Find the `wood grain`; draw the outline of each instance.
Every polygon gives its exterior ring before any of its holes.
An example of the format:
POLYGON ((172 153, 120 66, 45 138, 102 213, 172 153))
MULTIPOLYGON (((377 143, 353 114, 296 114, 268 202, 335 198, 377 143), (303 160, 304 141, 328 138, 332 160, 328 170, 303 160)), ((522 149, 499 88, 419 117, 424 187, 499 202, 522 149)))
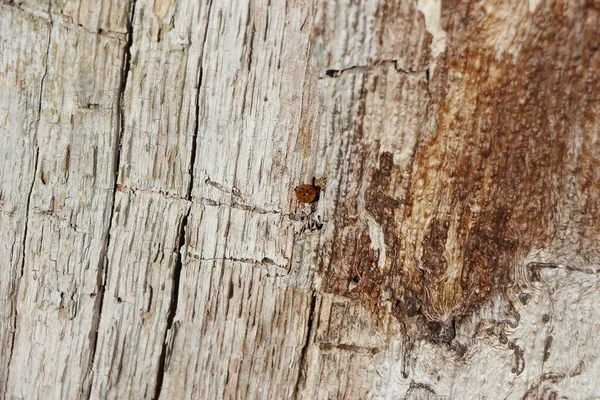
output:
POLYGON ((0 2, 0 347, 0 398, 23 399, 223 398, 302 399, 383 398, 523 399, 594 398, 600 396, 598 349, 600 248, 600 166, 599 133, 600 7, 593 1, 328 0, 179 1, 169 0, 25 0, 0 2), (320 187, 318 202, 298 203, 294 188, 303 184, 320 187))

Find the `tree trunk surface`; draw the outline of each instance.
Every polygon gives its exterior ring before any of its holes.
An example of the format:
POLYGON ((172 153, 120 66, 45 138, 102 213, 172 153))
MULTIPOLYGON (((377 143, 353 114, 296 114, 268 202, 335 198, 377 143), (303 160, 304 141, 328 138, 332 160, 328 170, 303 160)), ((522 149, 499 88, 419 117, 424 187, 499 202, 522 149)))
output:
POLYGON ((0 9, 0 399, 600 399, 600 3, 596 0, 201 0, 1 0, 0 9), (317 186, 321 191, 314 203, 299 203, 293 189, 302 183, 317 186))

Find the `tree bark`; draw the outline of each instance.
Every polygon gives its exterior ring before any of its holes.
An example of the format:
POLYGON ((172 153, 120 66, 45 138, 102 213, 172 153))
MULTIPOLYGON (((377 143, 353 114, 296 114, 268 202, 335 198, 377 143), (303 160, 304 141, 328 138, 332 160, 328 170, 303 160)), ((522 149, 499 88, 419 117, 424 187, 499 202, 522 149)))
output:
POLYGON ((281 399, 436 398, 469 399, 600 399, 600 277, 600 4, 595 0, 366 0, 255 0, 251 1, 179 0, 0 0, 0 399, 211 398, 281 399), (302 183, 319 186, 318 202, 299 203, 293 189, 302 183))

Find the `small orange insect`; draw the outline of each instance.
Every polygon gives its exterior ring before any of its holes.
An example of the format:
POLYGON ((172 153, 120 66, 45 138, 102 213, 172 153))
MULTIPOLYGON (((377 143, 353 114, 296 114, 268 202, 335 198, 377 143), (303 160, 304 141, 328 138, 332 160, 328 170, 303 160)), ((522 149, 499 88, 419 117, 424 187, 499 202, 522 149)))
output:
POLYGON ((319 190, 318 188, 312 185, 307 184, 303 184, 295 188, 296 198, 302 203, 312 203, 318 200, 319 190))

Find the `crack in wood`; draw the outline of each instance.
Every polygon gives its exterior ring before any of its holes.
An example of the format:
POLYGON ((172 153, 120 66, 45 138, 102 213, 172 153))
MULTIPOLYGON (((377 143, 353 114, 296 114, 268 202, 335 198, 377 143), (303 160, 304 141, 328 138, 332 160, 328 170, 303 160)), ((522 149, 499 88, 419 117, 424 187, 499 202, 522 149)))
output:
MULTIPOLYGON (((173 344, 174 336, 171 336, 169 341, 169 334, 173 328, 173 323, 177 310, 178 301, 180 286, 180 278, 183 267, 183 252, 186 246, 185 233, 188 223, 188 219, 191 212, 190 206, 180 225, 177 258, 173 273, 173 282, 171 296, 171 301, 167 317, 167 322, 162 345, 157 372, 155 391, 153 399, 158 399, 161 393, 165 376, 165 369, 170 358, 169 343, 173 344)), ((197 143, 199 131, 199 127, 200 109, 199 105, 200 97, 200 91, 203 81, 203 69, 202 64, 204 51, 208 34, 208 28, 210 19, 210 15, 213 4, 211 0, 208 5, 206 26, 205 27, 202 49, 199 59, 197 86, 195 98, 195 114, 196 116, 190 154, 190 162, 188 168, 189 180, 184 200, 190 203, 192 202, 192 193, 194 185, 194 168, 197 152, 197 143)))
MULTIPOLYGON (((252 204, 245 204, 240 202, 234 201, 230 203, 222 202, 213 199, 202 197, 201 198, 185 197, 176 194, 172 194, 162 190, 138 188, 124 184, 117 184, 116 189, 118 191, 135 195, 144 194, 153 194, 162 196, 166 198, 184 201, 190 204, 201 204, 205 206, 216 207, 224 206, 254 213, 263 214, 274 214, 286 217, 293 221, 306 223, 316 227, 320 230, 328 220, 322 220, 319 215, 316 219, 305 222, 313 213, 296 213, 278 209, 268 209, 252 204)), ((234 187, 232 194, 239 197, 235 192, 236 190, 234 187)))
MULTIPOLYGON (((199 116, 200 110, 199 105, 200 91, 203 80, 202 55, 199 58, 199 68, 196 93, 195 98, 195 113, 196 117, 194 125, 190 156, 190 162, 188 168, 189 181, 186 193, 186 199, 191 200, 194 178, 194 167, 196 159, 197 149, 197 142, 199 130, 199 116)), ((204 37, 203 50, 205 45, 207 32, 205 30, 204 37)), ((209 18, 210 16, 210 9, 212 2, 209 6, 209 18)), ((208 29, 208 20, 205 28, 208 29)))
POLYGON ((123 184, 117 184, 116 189, 118 191, 126 193, 130 192, 135 195, 142 194, 153 194, 160 195, 166 198, 177 200, 181 200, 192 203, 190 200, 184 197, 177 194, 170 193, 166 191, 159 189, 149 189, 139 188, 134 186, 130 186, 123 184))
POLYGON ((195 113, 196 117, 194 126, 190 159, 190 163, 188 168, 189 180, 188 187, 186 193, 186 199, 191 201, 193 188, 194 174, 194 167, 196 159, 197 149, 197 143, 199 132, 199 127, 200 109, 199 105, 200 97, 200 92, 203 82, 203 72, 204 72, 202 64, 204 56, 204 51, 208 35, 208 29, 213 1, 208 2, 207 19, 204 31, 204 35, 201 53, 198 60, 198 70, 197 89, 195 99, 195 113))
POLYGON ((116 149, 113 160, 113 173, 114 185, 113 194, 110 205, 110 212, 108 218, 108 226, 106 232, 106 240, 100 254, 99 260, 102 265, 98 268, 96 284, 98 288, 98 298, 92 319, 92 329, 88 336, 90 347, 89 363, 83 381, 81 391, 88 400, 91 396, 94 377, 92 371, 97 351, 98 337, 98 332, 102 315, 102 311, 108 275, 108 250, 110 246, 111 238, 111 232, 115 207, 116 194, 119 188, 118 179, 123 137, 125 129, 124 106, 125 94, 131 62, 131 49, 133 42, 133 30, 135 18, 136 0, 131 0, 129 16, 127 23, 127 39, 123 51, 123 60, 121 77, 118 90, 118 95, 119 103, 116 108, 117 110, 117 126, 119 126, 119 132, 116 149))
POLYGON ((347 73, 368 73, 378 69, 382 66, 392 65, 397 72, 407 76, 419 76, 424 74, 427 84, 429 84, 430 74, 430 69, 428 66, 426 69, 413 71, 400 66, 399 61, 394 59, 389 60, 382 60, 375 62, 370 65, 356 65, 338 69, 326 69, 324 77, 335 78, 347 73))
POLYGON ((186 230, 188 225, 188 221, 191 211, 191 206, 183 218, 179 228, 177 248, 172 251, 177 252, 177 258, 174 267, 172 281, 173 281, 169 309, 167 315, 166 327, 163 338, 161 351, 158 364, 155 391, 153 399, 159 399, 163 385, 167 358, 170 358, 169 344, 174 339, 168 340, 169 333, 173 328, 173 324, 177 309, 179 294, 181 272, 183 268, 183 255, 186 245, 186 230))
POLYGON ((319 320, 316 314, 317 300, 317 296, 315 292, 312 293, 309 309, 309 317, 305 339, 302 346, 299 361, 299 369, 297 379, 292 394, 293 392, 294 399, 298 399, 300 395, 300 389, 306 386, 308 363, 307 351, 309 346, 315 322, 319 320))
MULTIPOLYGON (((239 203, 239 202, 226 203, 203 197, 202 198, 189 200, 193 203, 202 203, 204 206, 219 207, 223 206, 242 210, 260 214, 273 214, 280 215, 284 217, 287 217, 293 221, 302 222, 306 221, 313 213, 296 213, 278 209, 267 209, 256 205, 239 203)), ((318 222, 321 226, 329 221, 325 219, 319 219, 318 222)))
POLYGON ((48 72, 48 64, 49 54, 52 36, 53 22, 51 16, 51 2, 48 5, 48 12, 50 16, 50 21, 48 29, 48 34, 46 50, 44 71, 40 81, 39 97, 36 121, 36 125, 34 133, 35 153, 33 174, 25 208, 25 218, 22 247, 20 274, 15 284, 14 293, 11 306, 11 315, 12 335, 7 366, 8 369, 6 382, 4 382, 4 393, 8 393, 8 383, 10 379, 11 366, 14 349, 17 326, 18 313, 17 304, 17 298, 19 291, 21 281, 24 275, 25 268, 26 248, 26 242, 28 234, 29 215, 30 205, 39 163, 39 146, 37 140, 39 126, 41 118, 42 100, 44 86, 44 82, 48 72))
POLYGON ((378 354, 382 349, 378 347, 369 347, 350 344, 341 343, 337 344, 326 342, 321 342, 319 346, 320 351, 327 352, 335 349, 336 350, 345 351, 353 353, 368 355, 373 355, 378 354))
POLYGON ((196 254, 188 253, 187 255, 196 259, 199 261, 230 261, 244 263, 259 265, 274 266, 278 268, 283 270, 287 274, 288 272, 287 265, 278 264, 272 259, 268 257, 265 257, 261 260, 259 260, 247 257, 218 257, 210 258, 212 257, 205 258, 200 256, 196 254))

